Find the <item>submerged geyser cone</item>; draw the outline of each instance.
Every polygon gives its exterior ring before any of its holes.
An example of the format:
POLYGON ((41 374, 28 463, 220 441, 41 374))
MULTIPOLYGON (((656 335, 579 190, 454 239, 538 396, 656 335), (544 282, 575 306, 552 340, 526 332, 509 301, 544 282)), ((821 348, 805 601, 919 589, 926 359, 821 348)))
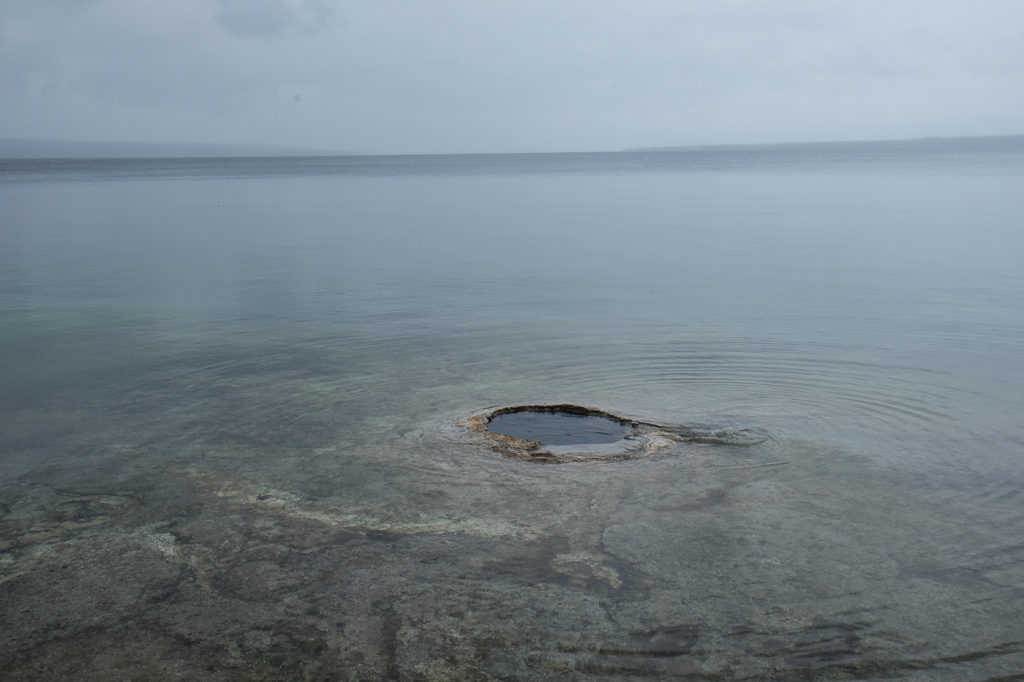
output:
POLYGON ((493 448, 510 457, 542 462, 603 461, 628 459, 645 456, 683 442, 734 445, 753 445, 764 441, 768 436, 751 430, 725 431, 703 431, 679 425, 665 425, 625 418, 602 410, 570 404, 524 405, 495 408, 469 417, 462 424, 482 436, 493 448))

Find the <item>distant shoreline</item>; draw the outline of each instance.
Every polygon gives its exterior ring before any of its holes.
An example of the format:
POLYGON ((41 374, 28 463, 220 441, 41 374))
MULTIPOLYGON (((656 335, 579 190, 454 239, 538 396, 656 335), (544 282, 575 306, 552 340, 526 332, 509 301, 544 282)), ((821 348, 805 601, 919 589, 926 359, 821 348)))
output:
POLYGON ((1024 134, 1013 134, 1010 135, 960 136, 928 136, 919 138, 860 140, 758 143, 712 144, 667 146, 653 146, 629 148, 620 151, 627 152, 657 152, 743 150, 782 148, 806 148, 866 145, 867 144, 892 145, 907 145, 943 143, 974 143, 982 141, 999 141, 1024 143, 1024 134))
POLYGON ((317 156, 347 156, 360 155, 356 152, 241 144, 146 142, 59 140, 45 139, 0 139, 0 158, 15 159, 128 158, 195 158, 250 157, 317 156))

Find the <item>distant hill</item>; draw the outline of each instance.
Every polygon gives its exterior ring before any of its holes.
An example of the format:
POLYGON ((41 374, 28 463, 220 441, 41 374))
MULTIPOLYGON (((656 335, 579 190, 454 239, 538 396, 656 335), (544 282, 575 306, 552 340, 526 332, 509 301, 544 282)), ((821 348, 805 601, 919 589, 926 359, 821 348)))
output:
POLYGON ((845 141, 792 142, 776 143, 718 144, 641 147, 621 150, 625 152, 658 152, 710 150, 741 150, 778 148, 783 149, 791 149, 825 147, 834 148, 838 146, 861 146, 867 144, 902 146, 909 146, 923 144, 946 143, 950 144, 983 142, 1020 144, 1024 142, 1024 135, 1002 135, 996 136, 927 137, 904 139, 845 141))
POLYGON ((350 152, 256 145, 193 143, 51 140, 33 139, 0 139, 0 158, 161 158, 279 156, 321 156, 354 155, 350 152))

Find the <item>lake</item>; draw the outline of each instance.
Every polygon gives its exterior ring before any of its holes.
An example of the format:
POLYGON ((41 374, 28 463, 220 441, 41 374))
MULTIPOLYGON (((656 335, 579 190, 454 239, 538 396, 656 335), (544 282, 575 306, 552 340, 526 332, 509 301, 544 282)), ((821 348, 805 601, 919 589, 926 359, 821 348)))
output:
POLYGON ((195 159, 0 160, 0 672, 5 679, 818 679, 985 680, 1024 671, 1024 137, 581 154, 195 159), (751 443, 678 441, 622 458, 548 462, 508 456, 465 426, 468 417, 504 406, 577 404, 630 419, 708 431, 750 430, 764 436, 751 443))

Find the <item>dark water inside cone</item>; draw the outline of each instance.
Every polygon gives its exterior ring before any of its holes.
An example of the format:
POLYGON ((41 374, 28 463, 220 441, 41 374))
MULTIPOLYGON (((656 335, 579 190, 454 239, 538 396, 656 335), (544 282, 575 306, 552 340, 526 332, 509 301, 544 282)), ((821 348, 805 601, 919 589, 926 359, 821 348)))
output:
POLYGON ((566 412, 536 411, 526 410, 495 415, 487 425, 490 431, 529 440, 539 440, 546 445, 563 445, 605 443, 617 442, 630 433, 629 426, 603 416, 571 414, 566 412))

